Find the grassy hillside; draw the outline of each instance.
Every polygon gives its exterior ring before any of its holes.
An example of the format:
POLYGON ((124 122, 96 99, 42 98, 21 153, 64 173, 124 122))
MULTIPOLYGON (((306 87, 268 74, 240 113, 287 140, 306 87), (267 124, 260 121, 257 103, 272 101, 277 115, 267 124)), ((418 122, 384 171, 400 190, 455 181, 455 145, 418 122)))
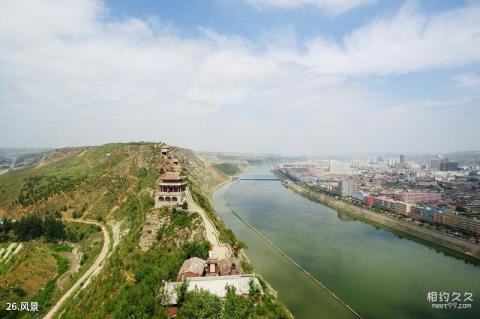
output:
MULTIPOLYGON (((87 218, 105 221, 124 220, 126 226, 136 219, 118 208, 133 194, 140 196, 141 190, 150 199, 145 193, 151 190, 159 173, 157 169, 164 164, 153 143, 134 144, 112 144, 96 147, 89 147, 61 149, 51 153, 38 164, 0 175, 0 217, 14 219, 35 214, 43 218, 47 216, 87 218)), ((62 279, 62 292, 57 285, 58 278, 71 267, 71 246, 66 246, 70 251, 59 252, 43 238, 27 242, 24 248, 6 265, 0 263, 0 302, 22 301, 26 298, 38 301, 41 312, 35 316, 40 316, 90 265, 99 253, 103 238, 96 226, 73 223, 67 223, 67 244, 77 248, 81 259, 78 271, 62 279)), ((9 317, 15 317, 26 315, 19 312, 9 312, 9 317)), ((2 237, 3 240, 13 240, 11 235, 2 237)))
MULTIPOLYGON (((0 262, 0 304, 4 305, 8 302, 15 302, 19 304, 23 301, 29 300, 39 302, 40 310, 35 317, 39 317, 44 314, 51 304, 61 296, 92 263, 98 254, 103 239, 97 228, 91 225, 77 225, 72 223, 66 227, 70 242, 62 244, 47 243, 41 240, 36 240, 22 243, 22 249, 7 262, 4 260, 0 262), (61 276, 71 269, 69 276, 61 276), (59 280, 63 280, 60 287, 59 280), (71 251, 76 250, 76 255, 71 251), (73 271, 74 267, 78 270, 73 271)), ((10 312, 0 309, 0 318, 18 318, 26 315, 19 312, 10 312)), ((2 243, 0 247, 6 247, 12 243, 2 243)))
POLYGON ((86 217, 102 216, 107 218, 111 209, 117 205, 126 195, 135 191, 138 186, 137 182, 141 177, 143 184, 138 187, 152 187, 157 176, 156 165, 161 165, 162 161, 155 149, 153 144, 108 144, 97 147, 92 147, 61 149, 50 154, 36 166, 26 168, 10 172, 0 176, 0 217, 18 218, 25 214, 36 212, 42 214, 59 211, 69 213, 80 210, 86 205, 86 217))
MULTIPOLYGON (((152 195, 158 175, 173 168, 160 154, 160 144, 148 143, 129 143, 125 144, 108 144, 103 146, 60 149, 51 153, 35 165, 0 175, 0 217, 14 219, 35 214, 40 217, 75 218, 94 219, 106 224, 112 240, 110 255, 100 272, 86 288, 80 290, 75 299, 67 301, 58 314, 62 313, 62 318, 166 318, 166 307, 162 305, 163 295, 161 287, 164 281, 175 280, 179 269, 184 260, 193 256, 204 258, 208 256, 209 243, 205 241, 205 231, 199 215, 177 208, 154 209, 152 195)), ((72 259, 69 251, 58 252, 54 246, 41 237, 28 243, 29 257, 17 256, 23 262, 12 263, 0 273, 0 284, 6 287, 19 278, 17 286, 26 291, 0 290, 0 301, 6 300, 15 294, 38 299, 42 311, 33 317, 40 317, 48 308, 80 275, 94 260, 101 248, 101 234, 95 226, 69 222, 65 245, 74 245, 83 253, 81 270, 74 275, 62 276, 70 268, 72 259), (33 281, 19 273, 31 273, 33 268, 39 270, 38 278, 33 281)), ((220 239, 238 249, 244 247, 215 213, 209 197, 217 186, 228 179, 227 175, 219 169, 205 162, 189 150, 173 148, 174 156, 178 158, 189 183, 193 197, 206 211, 220 232, 220 239)), ((283 307, 269 294, 259 308, 258 317, 267 318, 288 317, 283 307)), ((31 314, 17 312, 8 315, 15 317, 31 317, 31 314)), ((11 240, 13 236, 3 236, 4 240, 11 240)))

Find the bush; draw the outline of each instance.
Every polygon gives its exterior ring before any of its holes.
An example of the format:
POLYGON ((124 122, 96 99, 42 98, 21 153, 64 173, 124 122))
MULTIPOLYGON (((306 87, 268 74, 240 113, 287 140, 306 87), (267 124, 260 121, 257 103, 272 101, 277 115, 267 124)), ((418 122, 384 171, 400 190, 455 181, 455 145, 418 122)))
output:
POLYGON ((244 260, 241 260, 241 264, 242 268, 243 269, 245 273, 252 273, 254 269, 253 265, 250 263, 244 260))
POLYGON ((227 286, 226 289, 227 291, 224 306, 223 312, 221 318, 224 319, 250 318, 254 316, 254 311, 255 311, 253 299, 247 298, 238 294, 237 296, 235 287, 231 286, 227 286))
POLYGON ((180 319, 203 318, 212 318, 210 319, 220 318, 221 313, 222 309, 222 302, 220 298, 206 291, 195 291, 186 293, 185 301, 179 311, 177 318, 180 319))
POLYGON ((25 183, 18 197, 18 202, 24 207, 28 206, 47 199, 51 196, 61 192, 73 191, 81 180, 83 180, 83 177, 73 178, 68 176, 64 177, 58 177, 54 175, 47 176, 45 175, 35 175, 37 176, 32 176, 25 179, 25 183))
POLYGON ((187 243, 183 245, 182 249, 184 256, 185 259, 190 259, 188 258, 196 257, 204 259, 208 258, 209 245, 208 241, 205 240, 201 242, 197 242, 187 243))
POLYGON ((56 254, 52 255, 55 257, 57 264, 57 271, 58 275, 60 275, 64 273, 69 269, 70 263, 68 259, 60 255, 56 254))
POLYGON ((189 227, 191 224, 191 218, 188 213, 188 212, 181 210, 174 209, 172 214, 171 217, 172 222, 175 226, 183 228, 189 227))

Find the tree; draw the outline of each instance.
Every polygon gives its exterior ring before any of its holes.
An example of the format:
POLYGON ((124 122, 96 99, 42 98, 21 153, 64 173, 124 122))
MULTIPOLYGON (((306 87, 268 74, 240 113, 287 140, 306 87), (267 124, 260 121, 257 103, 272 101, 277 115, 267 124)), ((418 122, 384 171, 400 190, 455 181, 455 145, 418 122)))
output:
POLYGON ((204 319, 208 318, 211 319, 219 319, 221 315, 222 307, 222 302, 220 298, 206 291, 200 290, 201 291, 195 290, 197 291, 188 292, 186 295, 185 301, 179 311, 177 318, 182 319, 193 319, 191 318, 204 319))
POLYGON ((209 245, 208 241, 205 240, 201 242, 193 242, 184 244, 182 248, 185 259, 190 259, 188 258, 196 257, 204 259, 208 258, 209 245))
POLYGON ((11 220, 7 218, 2 221, 4 222, 0 224, 0 232, 4 232, 7 233, 11 231, 13 227, 13 224, 11 220))
POLYGON ((72 214, 72 217, 76 219, 82 217, 82 213, 80 211, 74 210, 72 214))
POLYGON ((255 283, 255 281, 254 280, 250 280, 249 283, 249 294, 252 299, 252 300, 257 301, 260 295, 261 291, 261 289, 259 285, 255 283))
POLYGON ((226 286, 226 295, 224 307, 221 319, 230 319, 245 318, 245 319, 253 317, 255 311, 254 307, 254 303, 252 299, 245 297, 241 295, 237 295, 235 287, 231 286, 226 286))
POLYGON ((45 234, 47 241, 51 242, 55 242, 59 240, 64 239, 66 235, 65 230, 65 226, 62 221, 55 219, 52 215, 48 215, 50 216, 47 216, 44 222, 45 234))
POLYGON ((15 233, 19 241, 26 241, 40 237, 44 234, 44 226, 41 217, 36 214, 30 215, 26 217, 22 217, 19 221, 15 223, 15 233))
POLYGON ((181 306, 184 302, 186 297, 188 286, 186 279, 184 279, 181 285, 177 287, 176 291, 177 295, 177 304, 181 306))

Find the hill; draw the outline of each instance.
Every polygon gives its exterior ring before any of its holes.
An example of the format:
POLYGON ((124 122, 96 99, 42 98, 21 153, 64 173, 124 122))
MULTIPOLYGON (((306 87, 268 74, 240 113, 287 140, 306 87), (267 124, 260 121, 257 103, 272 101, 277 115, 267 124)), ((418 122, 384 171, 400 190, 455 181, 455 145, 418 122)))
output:
MULTIPOLYGON (((172 169, 172 164, 160 154, 161 143, 128 143, 124 144, 109 144, 101 146, 58 149, 45 155, 40 162, 0 175, 0 217, 4 220, 25 220, 25 216, 37 216, 38 221, 53 219, 64 224, 66 232, 52 243, 44 232, 25 241, 30 255, 36 257, 27 262, 28 273, 35 276, 35 289, 27 292, 27 296, 36 297, 40 292, 39 313, 9 312, 8 317, 39 317, 46 314, 52 305, 60 307, 54 316, 62 314, 62 318, 116 318, 131 317, 146 318, 167 316, 167 309, 162 302, 163 298, 162 287, 164 282, 175 280, 183 260, 192 257, 208 258, 209 243, 206 239, 204 226, 199 215, 184 208, 154 208, 152 196, 157 179, 161 174, 172 169), (84 256, 81 267, 73 269, 76 262, 72 249, 84 256), (102 238, 100 227, 90 224, 96 223, 106 229, 102 238), (56 251, 57 247, 64 247, 60 253, 56 251), (66 303, 56 303, 64 298, 66 303)), ((193 199, 200 205, 219 232, 220 240, 230 245, 236 253, 244 246, 215 213, 209 198, 216 187, 228 179, 225 173, 205 161, 190 150, 173 147, 172 151, 182 167, 182 175, 186 176, 193 199)), ((13 283, 22 289, 33 281, 24 277, 23 284, 15 281, 25 269, 22 257, 18 255, 18 262, 8 264, 0 275, 0 299, 14 297, 15 301, 21 301, 26 295, 18 289, 16 296, 7 287, 13 283)), ((262 282, 267 293, 261 302, 245 303, 240 299, 240 303, 248 306, 252 313, 251 317, 274 318, 289 317, 288 311, 278 302, 266 284, 262 282)), ((1 237, 9 245, 18 239, 19 221, 1 237)), ((245 269, 252 268, 244 260, 245 269)))

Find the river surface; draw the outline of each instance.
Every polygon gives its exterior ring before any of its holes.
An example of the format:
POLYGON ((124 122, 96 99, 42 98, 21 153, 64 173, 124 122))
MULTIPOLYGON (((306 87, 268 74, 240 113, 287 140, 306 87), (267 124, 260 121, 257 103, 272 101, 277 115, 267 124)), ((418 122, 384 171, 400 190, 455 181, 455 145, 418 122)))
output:
MULTIPOLYGON (((255 267, 255 271, 263 276, 278 292, 280 299, 297 318, 349 318, 354 317, 348 310, 238 219, 225 204, 226 199, 235 212, 254 227, 365 318, 480 318, 480 266, 442 248, 374 226, 304 198, 283 186, 279 181, 241 180, 218 189, 214 196, 214 205, 217 212, 240 239, 248 245, 247 255, 255 267), (432 309, 432 302, 427 300, 427 292, 445 292, 451 294, 458 291, 461 301, 467 297, 466 293, 472 293, 471 309, 432 309)), ((241 178, 273 178, 269 166, 253 166, 241 178)))

